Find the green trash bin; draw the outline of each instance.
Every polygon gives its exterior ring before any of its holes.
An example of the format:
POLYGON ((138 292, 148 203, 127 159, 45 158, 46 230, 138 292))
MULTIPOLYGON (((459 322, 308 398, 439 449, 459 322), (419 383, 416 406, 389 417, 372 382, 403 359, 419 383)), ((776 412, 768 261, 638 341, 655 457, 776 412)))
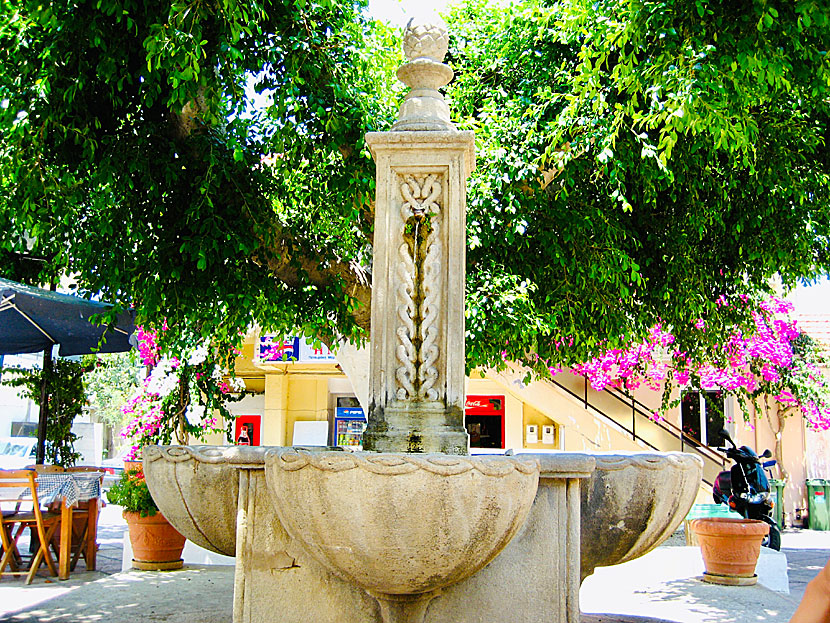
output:
POLYGON ((830 517, 828 511, 827 495, 830 488, 827 481, 823 479, 807 479, 808 498, 809 528, 815 530, 830 530, 830 517))
POLYGON ((718 517, 742 519, 741 515, 731 510, 727 505, 717 504, 694 504, 684 521, 684 529, 686 546, 698 546, 699 544, 694 534, 691 530, 690 524, 692 520, 703 518, 716 518, 718 517))
POLYGON ((776 522, 780 529, 784 529, 784 491, 785 481, 776 479, 771 479, 769 480, 771 492, 774 496, 774 517, 776 522))

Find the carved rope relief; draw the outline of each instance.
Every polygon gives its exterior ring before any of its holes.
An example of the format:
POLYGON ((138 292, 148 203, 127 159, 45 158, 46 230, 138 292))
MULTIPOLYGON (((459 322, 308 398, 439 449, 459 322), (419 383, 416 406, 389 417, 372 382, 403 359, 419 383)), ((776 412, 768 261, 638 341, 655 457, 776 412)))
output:
POLYGON ((398 383, 396 394, 397 400, 416 400, 437 401, 443 399, 443 391, 438 383, 439 375, 437 364, 440 353, 438 342, 440 331, 438 323, 442 292, 442 248, 440 231, 441 221, 440 201, 442 190, 442 181, 438 174, 417 175, 407 174, 399 177, 399 186, 403 202, 400 209, 401 223, 399 230, 398 264, 396 270, 396 312, 399 323, 397 330, 398 342, 396 353, 399 364, 395 376, 398 383))

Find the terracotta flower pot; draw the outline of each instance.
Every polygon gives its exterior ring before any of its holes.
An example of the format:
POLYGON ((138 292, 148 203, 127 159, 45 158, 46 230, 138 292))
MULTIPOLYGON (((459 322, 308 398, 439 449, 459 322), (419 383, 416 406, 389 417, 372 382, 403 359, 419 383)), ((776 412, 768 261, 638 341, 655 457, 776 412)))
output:
POLYGON ((761 521, 730 518, 706 518, 693 520, 690 528, 695 534, 700 545, 706 571, 704 575, 704 580, 716 583, 735 585, 750 585, 756 582, 755 570, 760 553, 761 543, 769 531, 769 525, 761 521))
POLYGON ((183 564, 181 556, 186 540, 167 520, 160 512, 152 516, 141 517, 140 513, 124 511, 123 515, 129 527, 129 534, 133 552, 133 568, 147 570, 168 570, 181 568, 183 564))

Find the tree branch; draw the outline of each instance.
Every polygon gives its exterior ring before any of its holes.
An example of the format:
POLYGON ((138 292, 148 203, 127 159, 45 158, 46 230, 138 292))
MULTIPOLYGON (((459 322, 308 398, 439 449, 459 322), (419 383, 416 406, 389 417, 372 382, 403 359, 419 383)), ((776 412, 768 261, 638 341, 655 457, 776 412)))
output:
POLYGON ((255 256, 254 261, 267 267, 274 278, 290 287, 298 287, 310 282, 318 287, 328 289, 339 285, 348 296, 356 300, 357 304, 352 316, 357 325, 368 332, 370 327, 371 315, 371 274, 354 260, 327 260, 304 252, 308 247, 284 236, 278 252, 255 256))

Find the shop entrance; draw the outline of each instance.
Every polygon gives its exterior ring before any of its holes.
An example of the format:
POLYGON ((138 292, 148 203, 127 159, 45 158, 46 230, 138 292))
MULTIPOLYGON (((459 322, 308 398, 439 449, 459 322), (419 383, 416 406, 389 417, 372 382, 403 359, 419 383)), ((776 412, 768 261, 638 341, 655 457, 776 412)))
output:
POLYGON ((505 434, 504 407, 504 396, 480 395, 472 395, 467 397, 465 408, 465 425, 470 438, 470 447, 487 449, 492 448, 499 449, 504 448, 505 434))

